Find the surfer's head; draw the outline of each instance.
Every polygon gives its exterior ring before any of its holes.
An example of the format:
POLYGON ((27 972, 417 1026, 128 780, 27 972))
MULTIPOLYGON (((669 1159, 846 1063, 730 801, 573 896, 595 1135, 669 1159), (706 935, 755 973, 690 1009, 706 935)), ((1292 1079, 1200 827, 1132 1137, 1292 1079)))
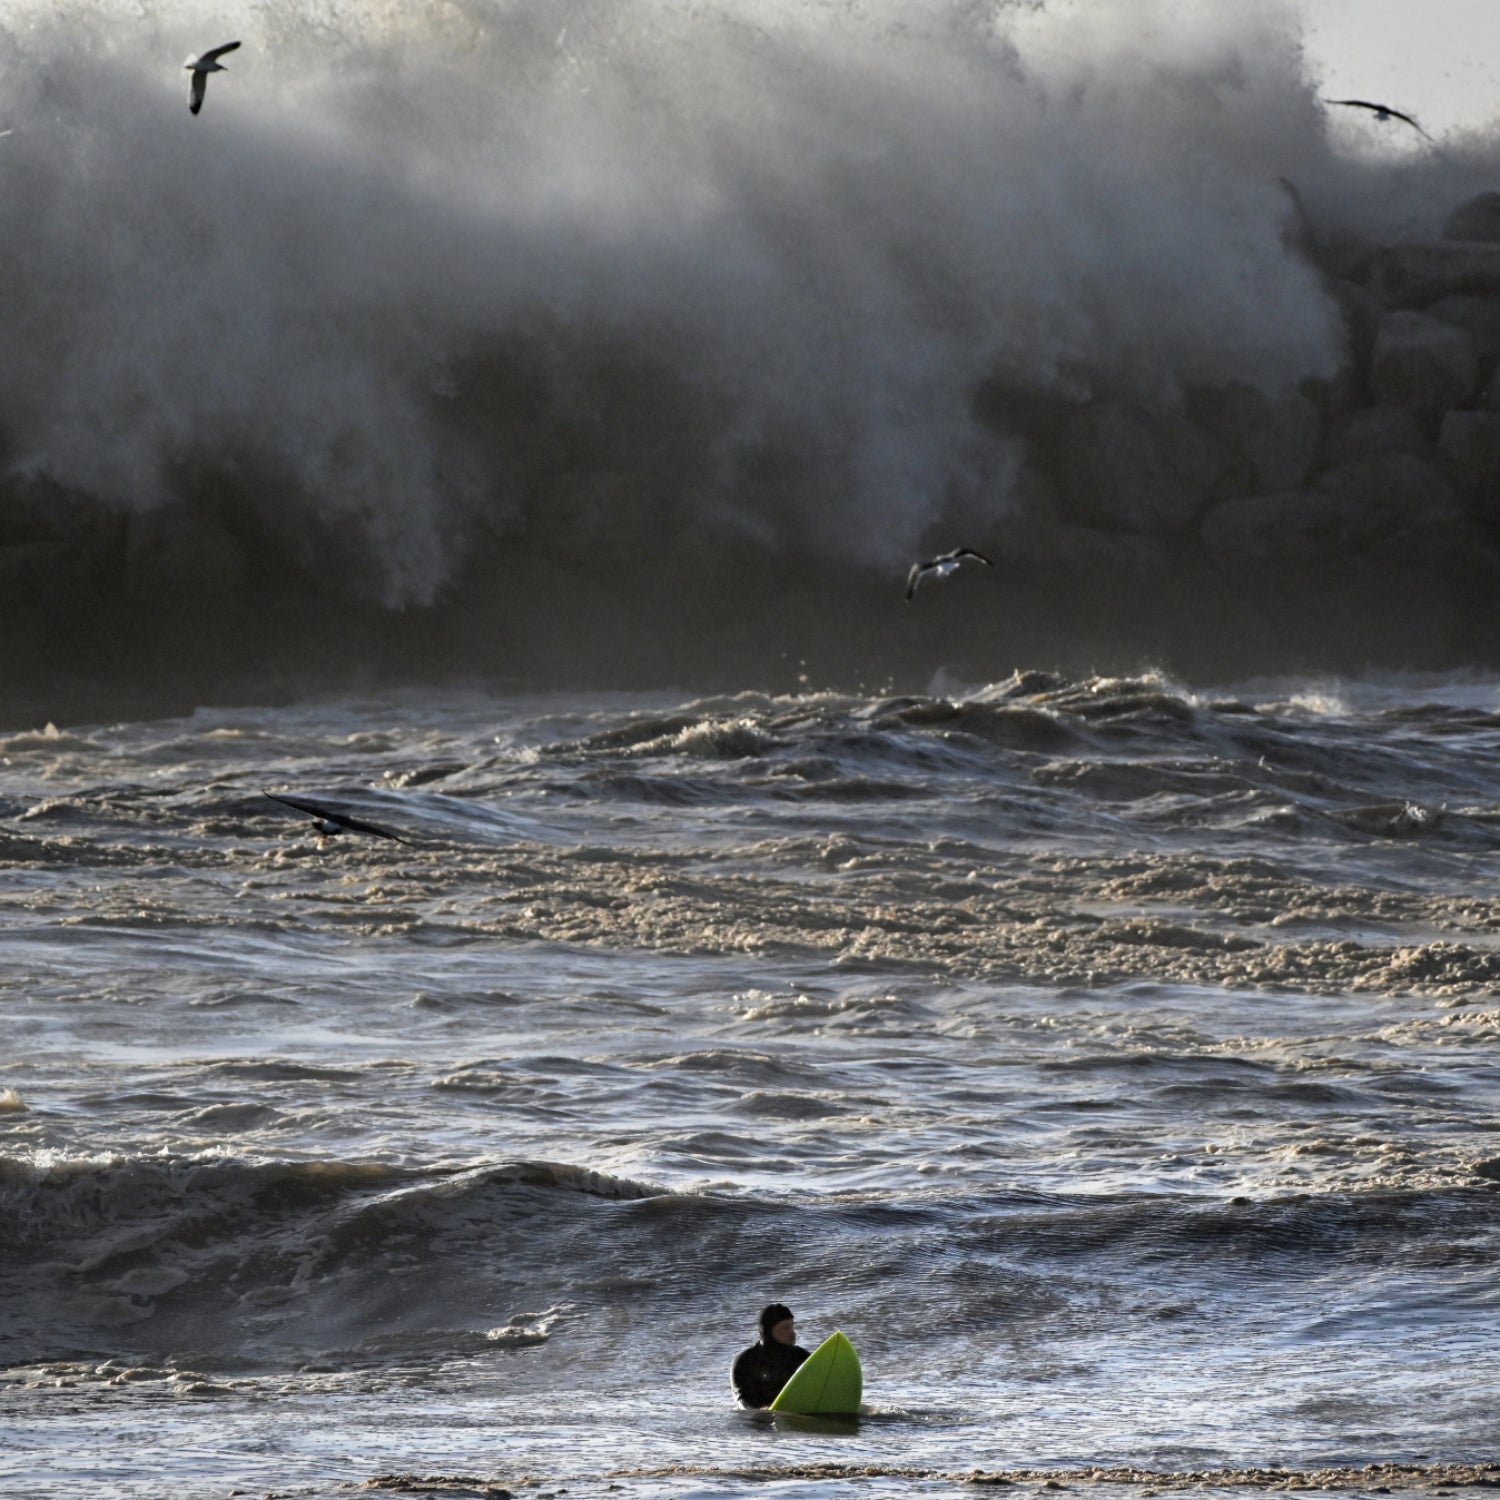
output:
POLYGON ((762 1343, 778 1342, 789 1345, 795 1343, 794 1315, 789 1307, 779 1303, 773 1303, 764 1308, 760 1314, 759 1323, 762 1343))

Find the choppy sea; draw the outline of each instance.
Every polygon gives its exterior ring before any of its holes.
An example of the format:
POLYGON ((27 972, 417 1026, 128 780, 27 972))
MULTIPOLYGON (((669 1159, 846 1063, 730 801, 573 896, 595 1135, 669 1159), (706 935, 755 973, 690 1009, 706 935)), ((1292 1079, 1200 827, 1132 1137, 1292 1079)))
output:
POLYGON ((1162 677, 1070 679, 1038 672, 916 696, 405 693, 13 732, 0 741, 0 1492, 103 1497, 343 1496, 370 1484, 451 1494, 824 1495, 952 1492, 972 1470, 1050 1472, 1053 1485, 1122 1465, 1158 1478, 1236 1468, 1482 1463, 1500 1444, 1500 1063, 1500 680, 1477 675, 1189 689, 1162 677), (804 1344, 842 1328, 864 1356, 867 1412, 847 1430, 800 1431, 733 1408, 726 1369, 770 1299, 793 1306, 804 1344), (403 836, 322 836, 265 790, 309 797, 403 836))

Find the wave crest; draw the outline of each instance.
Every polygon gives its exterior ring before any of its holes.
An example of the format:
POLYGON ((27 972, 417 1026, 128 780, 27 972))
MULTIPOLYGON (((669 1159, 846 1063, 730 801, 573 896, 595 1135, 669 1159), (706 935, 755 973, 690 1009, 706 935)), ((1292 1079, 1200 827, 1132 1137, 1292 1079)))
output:
MULTIPOLYGON (((1286 11, 1184 18, 1163 0, 1131 0, 1102 21, 1056 8, 942 2, 918 21, 892 0, 833 7, 729 0, 717 7, 568 0, 540 18, 523 6, 405 11, 368 0, 258 6, 199 119, 182 107, 178 58, 201 24, 180 0, 125 18, 99 0, 18 0, 0 26, 0 75, 14 132, 0 150, 5 360, 0 361, 0 571, 39 643, 89 595, 98 614, 170 635, 188 620, 214 661, 306 651, 337 622, 331 654, 385 651, 388 612, 444 608, 467 645, 520 642, 554 600, 576 612, 608 671, 600 636, 680 587, 689 597, 668 631, 753 637, 764 658, 798 640, 802 618, 769 623, 788 569, 831 573, 857 617, 931 538, 998 536, 1060 483, 1087 491, 1089 443, 1175 444, 1140 493, 1196 506, 1206 438, 1188 444, 1172 415, 1196 389, 1243 386, 1277 399, 1337 374, 1347 354, 1344 312, 1325 271, 1336 248, 1435 224, 1490 168, 1479 140, 1437 162, 1338 154, 1286 11), (1066 463, 1052 451, 1059 419, 1101 403, 1107 420, 1070 433, 1066 463), (266 618, 290 615, 284 635, 263 641, 266 618)), ((1128 488, 1074 519, 1131 533, 1128 488)), ((1052 529, 1045 546, 1070 558, 1080 538, 1052 529)))

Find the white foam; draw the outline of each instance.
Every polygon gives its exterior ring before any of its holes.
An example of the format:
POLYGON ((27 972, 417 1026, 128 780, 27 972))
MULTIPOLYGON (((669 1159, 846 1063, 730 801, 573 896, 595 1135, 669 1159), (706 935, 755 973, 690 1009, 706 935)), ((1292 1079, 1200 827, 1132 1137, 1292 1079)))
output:
POLYGON ((0 373, 0 418, 13 466, 135 512, 232 493, 235 512, 356 595, 394 606, 431 603, 460 570, 476 539, 548 528, 631 561, 679 534, 702 546, 798 547, 900 572, 925 531, 1003 509, 1022 457, 1015 435, 974 415, 986 383, 1079 397, 1113 388, 1168 401, 1186 384, 1241 378, 1272 387, 1333 369, 1338 335, 1320 280, 1286 243, 1285 175, 1334 223, 1428 226, 1487 165, 1477 152, 1422 163, 1341 156, 1307 73, 1292 11, 1124 0, 1113 6, 982 7, 940 0, 914 20, 907 4, 725 0, 714 8, 657 0, 624 8, 594 0, 476 12, 349 0, 317 8, 276 0, 247 15, 232 81, 196 121, 180 106, 180 57, 202 29, 193 6, 166 0, 142 16, 96 0, 16 0, 0 23, 0 78, 18 134, 0 162, 8 352, 0 373))

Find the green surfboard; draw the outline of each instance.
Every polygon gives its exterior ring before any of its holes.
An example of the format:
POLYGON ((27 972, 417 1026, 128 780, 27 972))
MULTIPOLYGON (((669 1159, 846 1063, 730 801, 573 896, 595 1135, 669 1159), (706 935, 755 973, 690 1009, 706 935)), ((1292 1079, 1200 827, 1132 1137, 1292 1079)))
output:
POLYGON ((862 1398, 862 1367, 854 1346, 842 1332, 835 1332, 814 1350, 783 1387, 769 1407, 770 1412, 806 1415, 854 1415, 859 1412, 862 1398))

